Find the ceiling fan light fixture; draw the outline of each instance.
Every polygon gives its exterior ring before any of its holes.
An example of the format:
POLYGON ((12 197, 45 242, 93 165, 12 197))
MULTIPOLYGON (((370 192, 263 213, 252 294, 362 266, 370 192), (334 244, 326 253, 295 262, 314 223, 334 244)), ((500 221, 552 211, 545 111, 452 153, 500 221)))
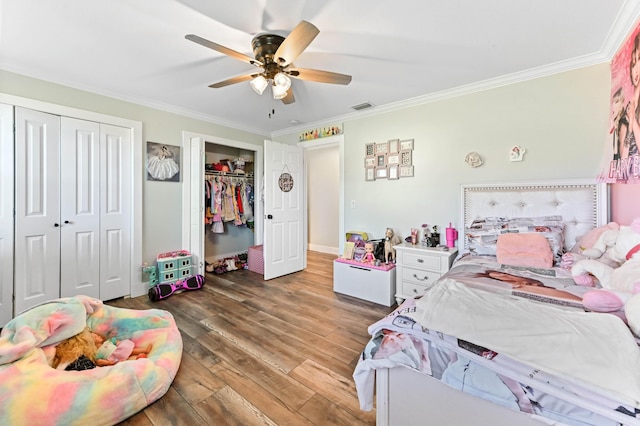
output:
POLYGON ((287 89, 285 89, 281 86, 276 85, 275 83, 272 87, 273 94, 273 98, 277 100, 282 99, 287 96, 287 89))
POLYGON ((274 84, 277 86, 281 87, 286 92, 291 86, 291 81, 289 77, 285 74, 281 72, 278 72, 274 77, 274 84))
POLYGON ((268 85, 268 81, 262 75, 258 75, 258 76, 251 80, 250 84, 253 90, 260 95, 264 92, 268 85))

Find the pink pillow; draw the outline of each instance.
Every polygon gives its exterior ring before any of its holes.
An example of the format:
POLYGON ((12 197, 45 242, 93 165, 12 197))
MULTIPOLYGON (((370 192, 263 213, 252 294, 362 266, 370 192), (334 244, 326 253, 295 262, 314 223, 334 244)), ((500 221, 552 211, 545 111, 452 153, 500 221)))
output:
POLYGON ((609 222, 609 223, 600 227, 593 229, 589 231, 583 236, 579 238, 579 239, 571 251, 576 253, 580 253, 583 250, 592 248, 602 233, 609 230, 619 230, 619 224, 615 222, 609 222))
POLYGON ((497 241, 496 254, 498 263, 507 265, 540 268, 550 268, 553 266, 554 258, 549 242, 546 237, 541 234, 535 233, 527 233, 523 234, 515 233, 507 233, 499 236, 497 241))

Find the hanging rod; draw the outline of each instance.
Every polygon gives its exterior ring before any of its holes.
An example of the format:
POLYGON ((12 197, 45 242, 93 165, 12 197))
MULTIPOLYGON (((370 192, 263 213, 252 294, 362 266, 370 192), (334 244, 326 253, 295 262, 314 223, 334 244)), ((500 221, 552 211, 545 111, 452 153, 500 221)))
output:
POLYGON ((205 175, 214 176, 236 177, 237 178, 248 178, 253 179, 255 174, 251 173, 235 173, 231 172, 213 171, 205 171, 205 175))

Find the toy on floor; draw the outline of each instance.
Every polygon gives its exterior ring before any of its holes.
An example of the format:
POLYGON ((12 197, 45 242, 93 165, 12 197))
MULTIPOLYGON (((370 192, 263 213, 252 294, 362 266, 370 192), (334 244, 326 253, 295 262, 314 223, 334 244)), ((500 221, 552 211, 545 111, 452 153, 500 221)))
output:
POLYGON ((108 366, 113 365, 120 361, 141 357, 145 357, 151 350, 151 344, 144 348, 136 348, 134 342, 128 339, 116 342, 109 340, 85 327, 83 331, 63 341, 56 346, 52 367, 60 370, 77 371, 92 369, 98 366, 108 366))
POLYGON ((196 275, 185 279, 174 282, 157 284, 149 289, 148 294, 151 301, 157 301, 168 297, 177 292, 188 290, 194 290, 202 288, 205 282, 204 276, 200 275, 196 275))

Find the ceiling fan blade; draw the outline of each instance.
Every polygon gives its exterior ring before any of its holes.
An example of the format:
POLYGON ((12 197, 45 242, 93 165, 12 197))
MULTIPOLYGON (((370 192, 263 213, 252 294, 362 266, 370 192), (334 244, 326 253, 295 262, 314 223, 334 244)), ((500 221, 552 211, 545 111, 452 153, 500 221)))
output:
POLYGON ((238 83, 250 80, 260 74, 254 73, 251 74, 246 74, 233 77, 226 80, 222 81, 209 85, 210 88, 219 88, 238 83))
POLYGON ((308 81, 312 81, 326 83, 347 85, 352 81, 352 76, 333 72, 319 70, 300 68, 296 68, 287 70, 287 74, 295 78, 308 81))
POLYGON ((303 20, 297 25, 285 39, 278 48, 274 56, 275 60, 280 66, 285 67, 292 62, 303 52, 319 33, 319 29, 312 24, 303 20))
POLYGON ((245 55, 241 53, 226 47, 210 41, 193 34, 189 34, 184 37, 188 40, 192 41, 201 45, 217 51, 221 53, 234 58, 248 63, 257 67, 262 67, 263 65, 260 61, 245 55))
POLYGON ((287 92, 286 96, 280 100, 285 104, 291 104, 295 102, 295 98, 294 97, 292 88, 290 88, 287 92))

